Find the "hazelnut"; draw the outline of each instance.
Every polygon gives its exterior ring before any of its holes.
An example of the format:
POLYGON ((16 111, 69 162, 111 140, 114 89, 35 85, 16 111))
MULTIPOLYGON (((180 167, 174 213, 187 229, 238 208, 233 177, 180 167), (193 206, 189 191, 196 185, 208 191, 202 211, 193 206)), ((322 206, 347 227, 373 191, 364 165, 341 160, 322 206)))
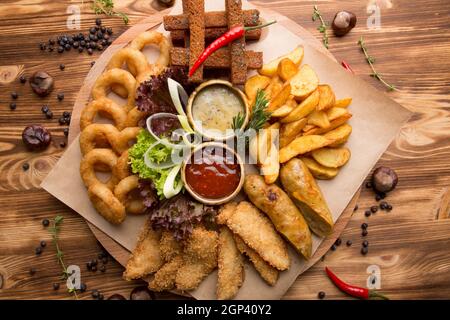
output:
POLYGON ((357 20, 356 16, 354 13, 346 11, 341 11, 337 13, 336 14, 332 23, 332 28, 336 36, 343 36, 347 34, 349 31, 355 27, 357 20))
POLYGON ((396 186, 398 182, 398 177, 396 173, 393 169, 387 167, 381 166, 376 169, 373 173, 372 178, 372 186, 375 191, 381 193, 385 193, 393 190, 396 186))

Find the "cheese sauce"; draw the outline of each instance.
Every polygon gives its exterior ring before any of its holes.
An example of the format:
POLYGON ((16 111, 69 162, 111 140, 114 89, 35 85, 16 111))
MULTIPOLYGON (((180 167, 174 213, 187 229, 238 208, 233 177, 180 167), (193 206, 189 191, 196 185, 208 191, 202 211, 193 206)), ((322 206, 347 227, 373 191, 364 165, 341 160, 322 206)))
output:
POLYGON ((235 91, 227 86, 219 84, 215 84, 204 88, 197 94, 193 102, 192 111, 193 121, 201 121, 202 128, 206 133, 217 130, 224 135, 227 129, 232 129, 233 118, 240 113, 244 113, 244 105, 240 97, 235 91))

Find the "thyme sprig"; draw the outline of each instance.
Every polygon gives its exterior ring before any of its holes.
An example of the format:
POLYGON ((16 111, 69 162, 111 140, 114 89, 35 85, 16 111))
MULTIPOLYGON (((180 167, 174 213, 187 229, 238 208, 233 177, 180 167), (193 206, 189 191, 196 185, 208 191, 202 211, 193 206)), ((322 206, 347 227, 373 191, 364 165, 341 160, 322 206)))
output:
MULTIPOLYGON (((262 128, 266 122, 270 119, 271 113, 267 111, 268 106, 269 102, 264 91, 260 89, 257 92, 255 102, 251 112, 249 122, 246 129, 253 129, 256 131, 262 128)), ((241 130, 244 123, 245 119, 245 115, 240 112, 238 115, 233 118, 232 126, 234 130, 241 130)))
MULTIPOLYGON (((68 278, 69 274, 66 267, 64 260, 64 254, 62 250, 61 250, 58 242, 59 238, 60 226, 65 218, 62 216, 57 216, 52 220, 52 224, 48 229, 51 235, 53 244, 54 244, 56 251, 56 255, 58 262, 60 265, 62 269, 62 273, 61 280, 64 280, 68 278)), ((68 289, 68 292, 74 295, 75 299, 78 299, 75 287, 71 289, 68 289)))
POLYGON ((375 59, 374 57, 369 55, 365 42, 362 36, 361 36, 358 42, 358 44, 363 52, 365 56, 366 60, 370 66, 372 70, 372 72, 370 75, 378 80, 384 85, 388 88, 389 92, 390 91, 398 90, 395 86, 385 81, 382 75, 376 71, 375 66, 374 68, 375 59))
POLYGON ((312 17, 312 21, 316 21, 318 18, 321 24, 317 29, 319 32, 323 34, 322 39, 323 44, 328 50, 329 46, 329 40, 327 32, 327 25, 324 20, 317 6, 318 5, 314 5, 314 9, 312 17))
POLYGON ((125 24, 128 24, 129 20, 128 16, 124 13, 115 11, 114 8, 114 1, 112 0, 93 0, 93 4, 92 7, 96 15, 97 14, 105 14, 109 16, 117 16, 121 18, 125 24))

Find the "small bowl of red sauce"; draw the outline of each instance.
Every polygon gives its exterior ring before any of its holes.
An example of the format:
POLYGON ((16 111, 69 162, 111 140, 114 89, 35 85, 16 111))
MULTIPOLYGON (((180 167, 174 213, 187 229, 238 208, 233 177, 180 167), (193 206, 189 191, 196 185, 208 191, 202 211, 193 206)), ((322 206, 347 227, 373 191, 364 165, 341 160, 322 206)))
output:
POLYGON ((216 205, 227 202, 234 198, 241 190, 244 182, 245 175, 243 162, 236 152, 224 144, 219 142, 206 142, 196 147, 187 159, 183 164, 181 172, 181 176, 186 190, 197 200, 205 204, 216 205))

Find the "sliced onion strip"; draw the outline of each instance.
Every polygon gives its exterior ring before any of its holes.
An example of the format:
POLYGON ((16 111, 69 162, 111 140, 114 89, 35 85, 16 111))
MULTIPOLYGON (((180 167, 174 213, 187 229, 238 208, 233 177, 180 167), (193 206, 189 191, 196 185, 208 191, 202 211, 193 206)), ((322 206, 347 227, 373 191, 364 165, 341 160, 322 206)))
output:
POLYGON ((175 181, 178 174, 181 168, 181 164, 179 164, 172 168, 168 175, 164 184, 163 191, 163 193, 166 199, 168 199, 174 196, 179 193, 182 189, 183 185, 181 180, 175 188, 175 181))

